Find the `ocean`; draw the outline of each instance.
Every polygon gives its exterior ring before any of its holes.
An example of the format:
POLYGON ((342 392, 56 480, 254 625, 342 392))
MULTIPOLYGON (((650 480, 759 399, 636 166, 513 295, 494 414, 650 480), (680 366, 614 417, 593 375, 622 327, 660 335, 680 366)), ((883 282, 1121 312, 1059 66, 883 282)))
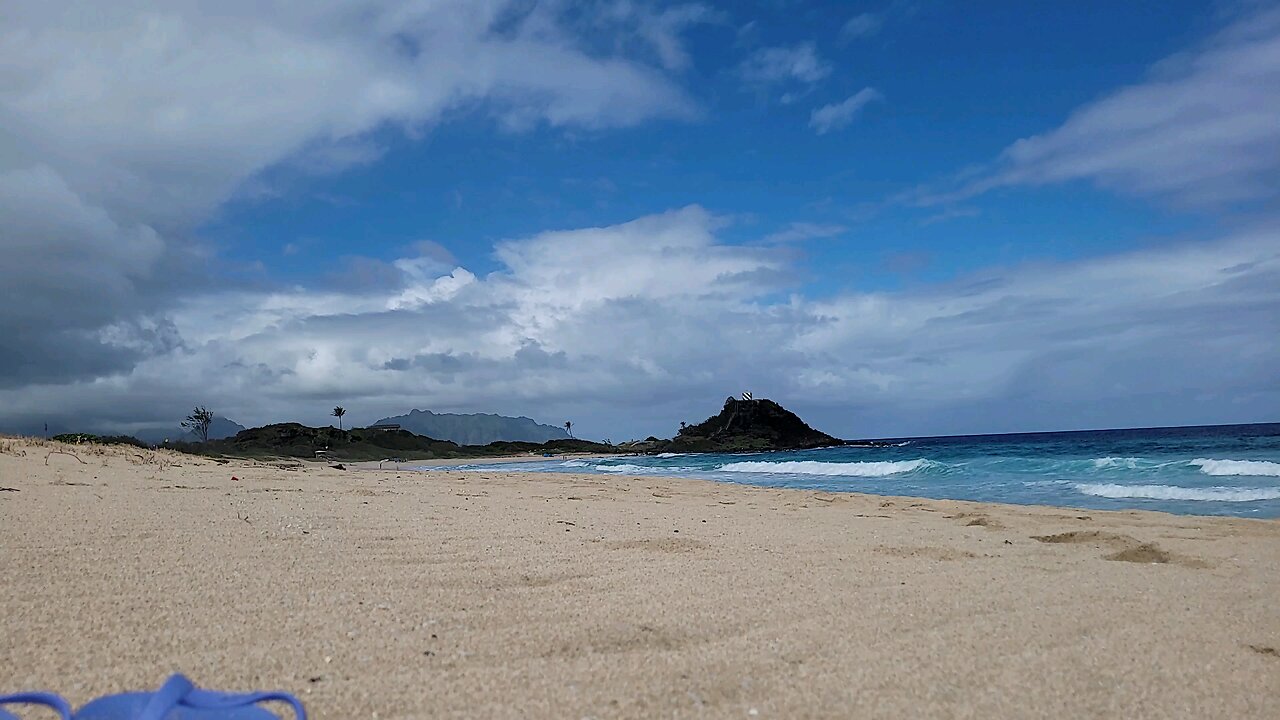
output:
POLYGON ((1145 509, 1174 513, 1262 518, 1280 517, 1280 423, 1266 424, 893 439, 891 448, 832 448, 802 451, 741 454, 672 454, 619 457, 595 460, 550 458, 544 461, 454 466, 457 470, 507 470, 529 472, 568 472, 697 478, 760 486, 1111 510, 1145 509))

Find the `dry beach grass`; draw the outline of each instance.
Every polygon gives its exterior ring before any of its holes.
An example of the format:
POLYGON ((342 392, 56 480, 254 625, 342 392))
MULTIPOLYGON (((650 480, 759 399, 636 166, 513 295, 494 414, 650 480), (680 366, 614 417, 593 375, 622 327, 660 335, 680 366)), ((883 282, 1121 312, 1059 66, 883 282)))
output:
POLYGON ((171 453, 5 439, 0 448, 0 690, 48 686, 80 703, 96 694, 150 686, 179 668, 205 685, 229 689, 279 687, 299 694, 318 718, 517 717, 973 717, 1276 717, 1280 705, 1280 522, 1006 506, 757 488, 671 479, 478 472, 346 470, 300 463, 222 462, 171 453))

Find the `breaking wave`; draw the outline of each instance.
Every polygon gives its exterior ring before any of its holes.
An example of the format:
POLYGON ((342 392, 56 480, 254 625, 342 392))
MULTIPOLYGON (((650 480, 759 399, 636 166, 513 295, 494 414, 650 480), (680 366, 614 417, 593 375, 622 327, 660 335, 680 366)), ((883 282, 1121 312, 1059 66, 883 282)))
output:
POLYGON ((1137 469, 1140 458, 1130 457, 1104 457, 1092 460, 1093 466, 1097 469, 1114 468, 1121 467, 1131 469, 1137 469))
POLYGON ((1190 461, 1190 465, 1199 467, 1202 473, 1213 476, 1269 476, 1280 477, 1280 463, 1261 461, 1229 460, 1220 460, 1200 458, 1190 461))
POLYGON ((706 470, 704 468, 681 466, 644 466, 626 463, 613 465, 603 464, 593 466, 595 470, 605 472, 644 475, 667 475, 683 473, 688 474, 706 470))
POLYGON ((807 461, 753 462, 738 462, 720 466, 719 471, 730 472, 816 475, 831 476, 881 477, 914 471, 935 464, 925 458, 906 461, 878 461, 839 463, 807 461))
POLYGON ((1074 484, 1075 488, 1082 493, 1100 497, 1120 499, 1132 498, 1140 499, 1201 501, 1232 502, 1248 502, 1280 499, 1280 488, 1237 488, 1221 487, 1189 488, 1176 486, 1158 485, 1080 484, 1074 484))
POLYGON ((633 464, 619 464, 617 465, 597 465, 596 469, 600 471, 622 473, 651 473, 660 468, 638 466, 633 464))

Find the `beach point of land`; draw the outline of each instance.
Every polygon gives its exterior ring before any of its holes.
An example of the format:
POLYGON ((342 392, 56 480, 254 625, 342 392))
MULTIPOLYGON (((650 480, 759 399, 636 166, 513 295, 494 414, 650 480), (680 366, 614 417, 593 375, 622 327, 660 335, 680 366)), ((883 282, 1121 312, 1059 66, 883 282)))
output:
POLYGON ((223 689, 280 688, 299 695, 316 718, 1029 718, 1275 718, 1280 683, 1280 522, 989 504, 761 488, 671 478, 474 471, 418 471, 212 459, 161 451, 0 438, 0 692, 52 688, 78 704, 99 694, 157 686, 171 672, 182 671, 204 686, 223 689))

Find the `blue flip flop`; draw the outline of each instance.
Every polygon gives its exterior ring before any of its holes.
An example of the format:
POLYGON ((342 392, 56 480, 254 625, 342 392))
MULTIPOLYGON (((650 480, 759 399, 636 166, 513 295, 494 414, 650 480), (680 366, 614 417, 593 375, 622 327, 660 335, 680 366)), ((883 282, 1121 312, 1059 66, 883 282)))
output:
POLYGON ((71 720, 72 715, 70 705, 62 698, 52 693, 42 692, 27 692, 8 695, 0 695, 0 720, 19 720, 18 716, 5 711, 2 706, 13 704, 41 705, 53 709, 64 720, 71 720))
POLYGON ((160 689, 154 692, 136 692, 108 696, 91 701, 82 707, 72 716, 72 720, 280 720, 279 716, 257 705, 262 702, 281 701, 292 707, 296 720, 306 720, 306 713, 302 704, 294 696, 282 692, 228 693, 199 689, 188 679, 179 673, 168 679, 160 689))

